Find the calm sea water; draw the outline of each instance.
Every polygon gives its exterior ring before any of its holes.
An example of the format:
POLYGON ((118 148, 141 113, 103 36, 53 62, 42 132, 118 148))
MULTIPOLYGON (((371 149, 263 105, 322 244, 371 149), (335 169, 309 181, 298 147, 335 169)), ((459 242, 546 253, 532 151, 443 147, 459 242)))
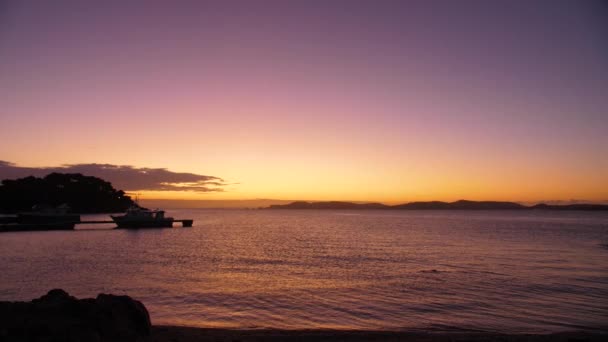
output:
POLYGON ((196 219, 194 228, 129 231, 123 230, 5 233, 0 235, 0 300, 29 300, 45 293, 52 288, 62 288, 79 297, 91 297, 101 292, 130 295, 144 302, 151 312, 153 323, 208 327, 297 329, 304 328, 367 329, 432 329, 441 330, 464 329, 506 332, 529 332, 542 333, 575 330, 608 331, 608 213, 591 212, 429 211, 298 211, 244 210, 173 210, 168 213, 176 217, 196 219))

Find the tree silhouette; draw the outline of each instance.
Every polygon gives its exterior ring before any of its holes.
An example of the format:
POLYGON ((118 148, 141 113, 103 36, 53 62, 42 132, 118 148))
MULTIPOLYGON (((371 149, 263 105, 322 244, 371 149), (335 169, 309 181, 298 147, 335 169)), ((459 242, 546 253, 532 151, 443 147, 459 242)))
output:
POLYGON ((37 205, 58 206, 64 204, 69 205, 73 212, 80 213, 122 212, 132 205, 136 205, 124 191, 114 189, 111 183, 97 177, 87 176, 77 173, 52 173, 40 179, 32 176, 13 180, 3 180, 0 189, 0 211, 9 212, 26 211, 37 205))

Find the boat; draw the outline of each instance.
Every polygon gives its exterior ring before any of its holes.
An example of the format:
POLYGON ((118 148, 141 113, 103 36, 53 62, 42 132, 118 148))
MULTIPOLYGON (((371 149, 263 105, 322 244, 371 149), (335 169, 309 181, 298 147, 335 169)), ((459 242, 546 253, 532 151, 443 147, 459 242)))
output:
POLYGON ((162 210, 151 210, 139 207, 130 207, 124 215, 117 216, 111 215, 110 216, 118 228, 134 229, 143 228, 169 228, 173 226, 174 218, 172 217, 165 217, 165 212, 162 210))
POLYGON ((66 204, 63 204, 58 206, 39 205, 34 206, 30 212, 23 212, 17 213, 16 220, 17 225, 14 227, 14 230, 74 230, 75 224, 80 222, 80 215, 71 213, 68 212, 72 209, 66 204))
POLYGON ((9 232, 32 231, 44 231, 67 230, 74 230, 76 222, 53 222, 49 223, 16 223, 0 224, 0 232, 9 232))
POLYGON ((56 207, 50 206, 33 206, 32 211, 16 213, 18 215, 11 217, 3 217, 0 221, 7 224, 0 225, 0 231, 38 231, 55 230, 73 230, 76 224, 80 222, 80 215, 71 213, 69 206, 64 204, 56 207))

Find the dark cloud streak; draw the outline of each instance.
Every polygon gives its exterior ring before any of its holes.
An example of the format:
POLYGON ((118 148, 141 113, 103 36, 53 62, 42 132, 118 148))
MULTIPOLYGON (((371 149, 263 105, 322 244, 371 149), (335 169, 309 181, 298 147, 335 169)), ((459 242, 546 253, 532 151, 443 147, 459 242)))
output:
POLYGON ((21 167, 9 162, 0 160, 0 179, 13 179, 31 176, 41 177, 53 172, 64 173, 80 173, 86 175, 98 177, 111 182, 115 188, 127 191, 182 191, 205 192, 222 192, 227 184, 220 177, 170 171, 164 168, 139 168, 127 165, 97 164, 70 164, 57 167, 21 167))

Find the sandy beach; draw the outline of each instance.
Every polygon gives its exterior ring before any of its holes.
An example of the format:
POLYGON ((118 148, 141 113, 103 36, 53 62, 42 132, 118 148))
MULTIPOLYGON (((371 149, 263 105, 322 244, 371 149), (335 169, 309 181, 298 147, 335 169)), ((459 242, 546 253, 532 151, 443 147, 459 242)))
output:
POLYGON ((484 332, 436 332, 414 331, 355 331, 333 330, 241 330, 201 328, 174 326, 153 326, 151 336, 144 341, 151 342, 163 342, 167 341, 176 342, 211 341, 282 341, 286 340, 295 341, 422 341, 564 341, 603 341, 607 338, 608 334, 579 332, 574 332, 551 334, 500 334, 484 332))

